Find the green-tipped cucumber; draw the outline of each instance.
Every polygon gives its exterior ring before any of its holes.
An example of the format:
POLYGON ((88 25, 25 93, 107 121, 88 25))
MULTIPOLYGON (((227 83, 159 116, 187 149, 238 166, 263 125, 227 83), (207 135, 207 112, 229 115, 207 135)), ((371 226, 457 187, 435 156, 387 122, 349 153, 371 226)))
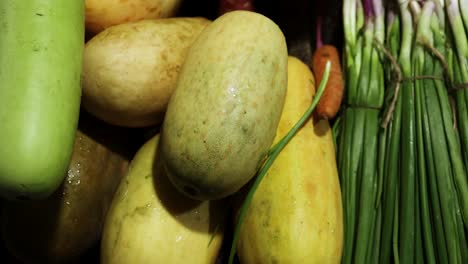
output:
POLYGON ((36 0, 25 1, 11 0, 0 0, 0 7, 0 196, 9 199, 38 199, 50 195, 63 181, 71 157, 79 113, 81 89, 80 80, 84 42, 84 1, 36 0))

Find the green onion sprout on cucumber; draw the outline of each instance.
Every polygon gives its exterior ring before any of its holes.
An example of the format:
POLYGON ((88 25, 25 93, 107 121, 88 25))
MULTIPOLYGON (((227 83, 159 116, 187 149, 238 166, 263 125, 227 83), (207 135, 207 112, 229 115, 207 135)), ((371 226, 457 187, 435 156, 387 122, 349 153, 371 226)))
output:
POLYGON ((326 65, 322 81, 319 85, 317 92, 313 99, 311 104, 309 107, 299 120, 282 139, 272 146, 271 150, 269 152, 263 165, 260 169, 241 206, 238 219, 234 231, 229 257, 229 264, 233 263, 237 245, 242 225, 244 219, 253 196, 254 196, 257 189, 262 180, 273 163, 283 149, 310 117, 317 105, 323 93, 329 78, 330 70, 330 61, 326 65))

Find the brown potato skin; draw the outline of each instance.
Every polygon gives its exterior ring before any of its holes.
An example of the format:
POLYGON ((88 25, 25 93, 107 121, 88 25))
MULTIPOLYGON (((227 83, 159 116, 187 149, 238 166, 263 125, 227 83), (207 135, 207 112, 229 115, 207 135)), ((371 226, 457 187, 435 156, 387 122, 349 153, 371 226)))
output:
MULTIPOLYGON (((44 200, 11 202, 3 204, 1 223, 3 239, 9 251, 19 259, 27 263, 70 263, 99 241, 104 219, 114 193, 122 177, 127 171, 129 160, 125 157, 79 129, 76 135, 73 155, 65 180, 57 191, 51 196, 44 200)), ((46 153, 38 153, 38 155, 46 155, 46 153)))
POLYGON ((84 53, 83 70, 83 95, 82 100, 83 106, 88 112, 110 124, 128 127, 143 127, 160 124, 164 116, 170 96, 175 88, 178 75, 181 67, 189 48, 199 34, 211 22, 204 18, 177 18, 147 20, 119 25, 109 28, 97 35, 87 42, 84 53))

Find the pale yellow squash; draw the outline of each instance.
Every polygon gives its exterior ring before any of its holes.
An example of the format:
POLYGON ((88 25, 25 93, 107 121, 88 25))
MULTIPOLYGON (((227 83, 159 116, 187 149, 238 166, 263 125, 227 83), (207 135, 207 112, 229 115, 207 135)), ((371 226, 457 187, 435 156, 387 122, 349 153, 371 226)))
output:
POLYGON ((266 16, 251 11, 231 11, 217 18, 201 32, 189 50, 177 79, 177 84, 168 104, 161 131, 161 156, 170 180, 177 189, 193 199, 202 200, 213 200, 227 197, 236 192, 252 178, 266 155, 274 139, 284 102, 287 85, 287 47, 285 37, 277 24, 266 16))
POLYGON ((184 263, 203 264, 215 263, 223 238, 223 228, 216 228, 219 223, 221 227, 225 208, 222 201, 209 201, 203 202, 191 200, 176 191, 163 172, 157 153, 159 136, 155 136, 142 147, 131 162, 128 174, 123 179, 115 195, 105 223, 101 245, 101 264, 157 263, 172 264, 184 263))
POLYGON ((210 22, 207 18, 195 17, 178 17, 172 18, 146 20, 118 25, 110 27, 95 36, 86 43, 83 55, 82 90, 83 94, 81 103, 84 109, 98 118, 110 124, 128 127, 144 127, 158 125, 162 122, 170 98, 175 89, 179 73, 189 49, 197 37, 210 22))
MULTIPOLYGON (((331 130, 328 122, 324 120, 314 123, 311 118, 282 151, 261 183, 254 196, 242 226, 237 252, 242 264, 259 263, 303 264, 312 263, 322 264, 333 263, 340 263, 342 248, 343 230, 341 197, 331 130)), ((288 85, 286 99, 276 136, 275 143, 282 138, 300 118, 310 105, 313 98, 314 88, 314 81, 312 73, 307 66, 296 58, 288 57, 288 85)))

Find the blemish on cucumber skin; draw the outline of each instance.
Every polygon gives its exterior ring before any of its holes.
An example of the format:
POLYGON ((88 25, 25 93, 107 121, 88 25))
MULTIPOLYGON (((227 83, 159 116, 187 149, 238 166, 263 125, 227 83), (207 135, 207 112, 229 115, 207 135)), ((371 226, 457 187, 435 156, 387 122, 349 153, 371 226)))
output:
POLYGON ((278 264, 279 263, 278 259, 274 256, 271 256, 271 263, 274 264, 278 264))
POLYGON ((41 17, 45 15, 41 13, 34 13, 38 16, 42 16, 41 17))
POLYGON ((36 41, 34 41, 29 44, 29 43, 27 44, 31 45, 32 51, 34 52, 47 51, 47 45, 36 41))

